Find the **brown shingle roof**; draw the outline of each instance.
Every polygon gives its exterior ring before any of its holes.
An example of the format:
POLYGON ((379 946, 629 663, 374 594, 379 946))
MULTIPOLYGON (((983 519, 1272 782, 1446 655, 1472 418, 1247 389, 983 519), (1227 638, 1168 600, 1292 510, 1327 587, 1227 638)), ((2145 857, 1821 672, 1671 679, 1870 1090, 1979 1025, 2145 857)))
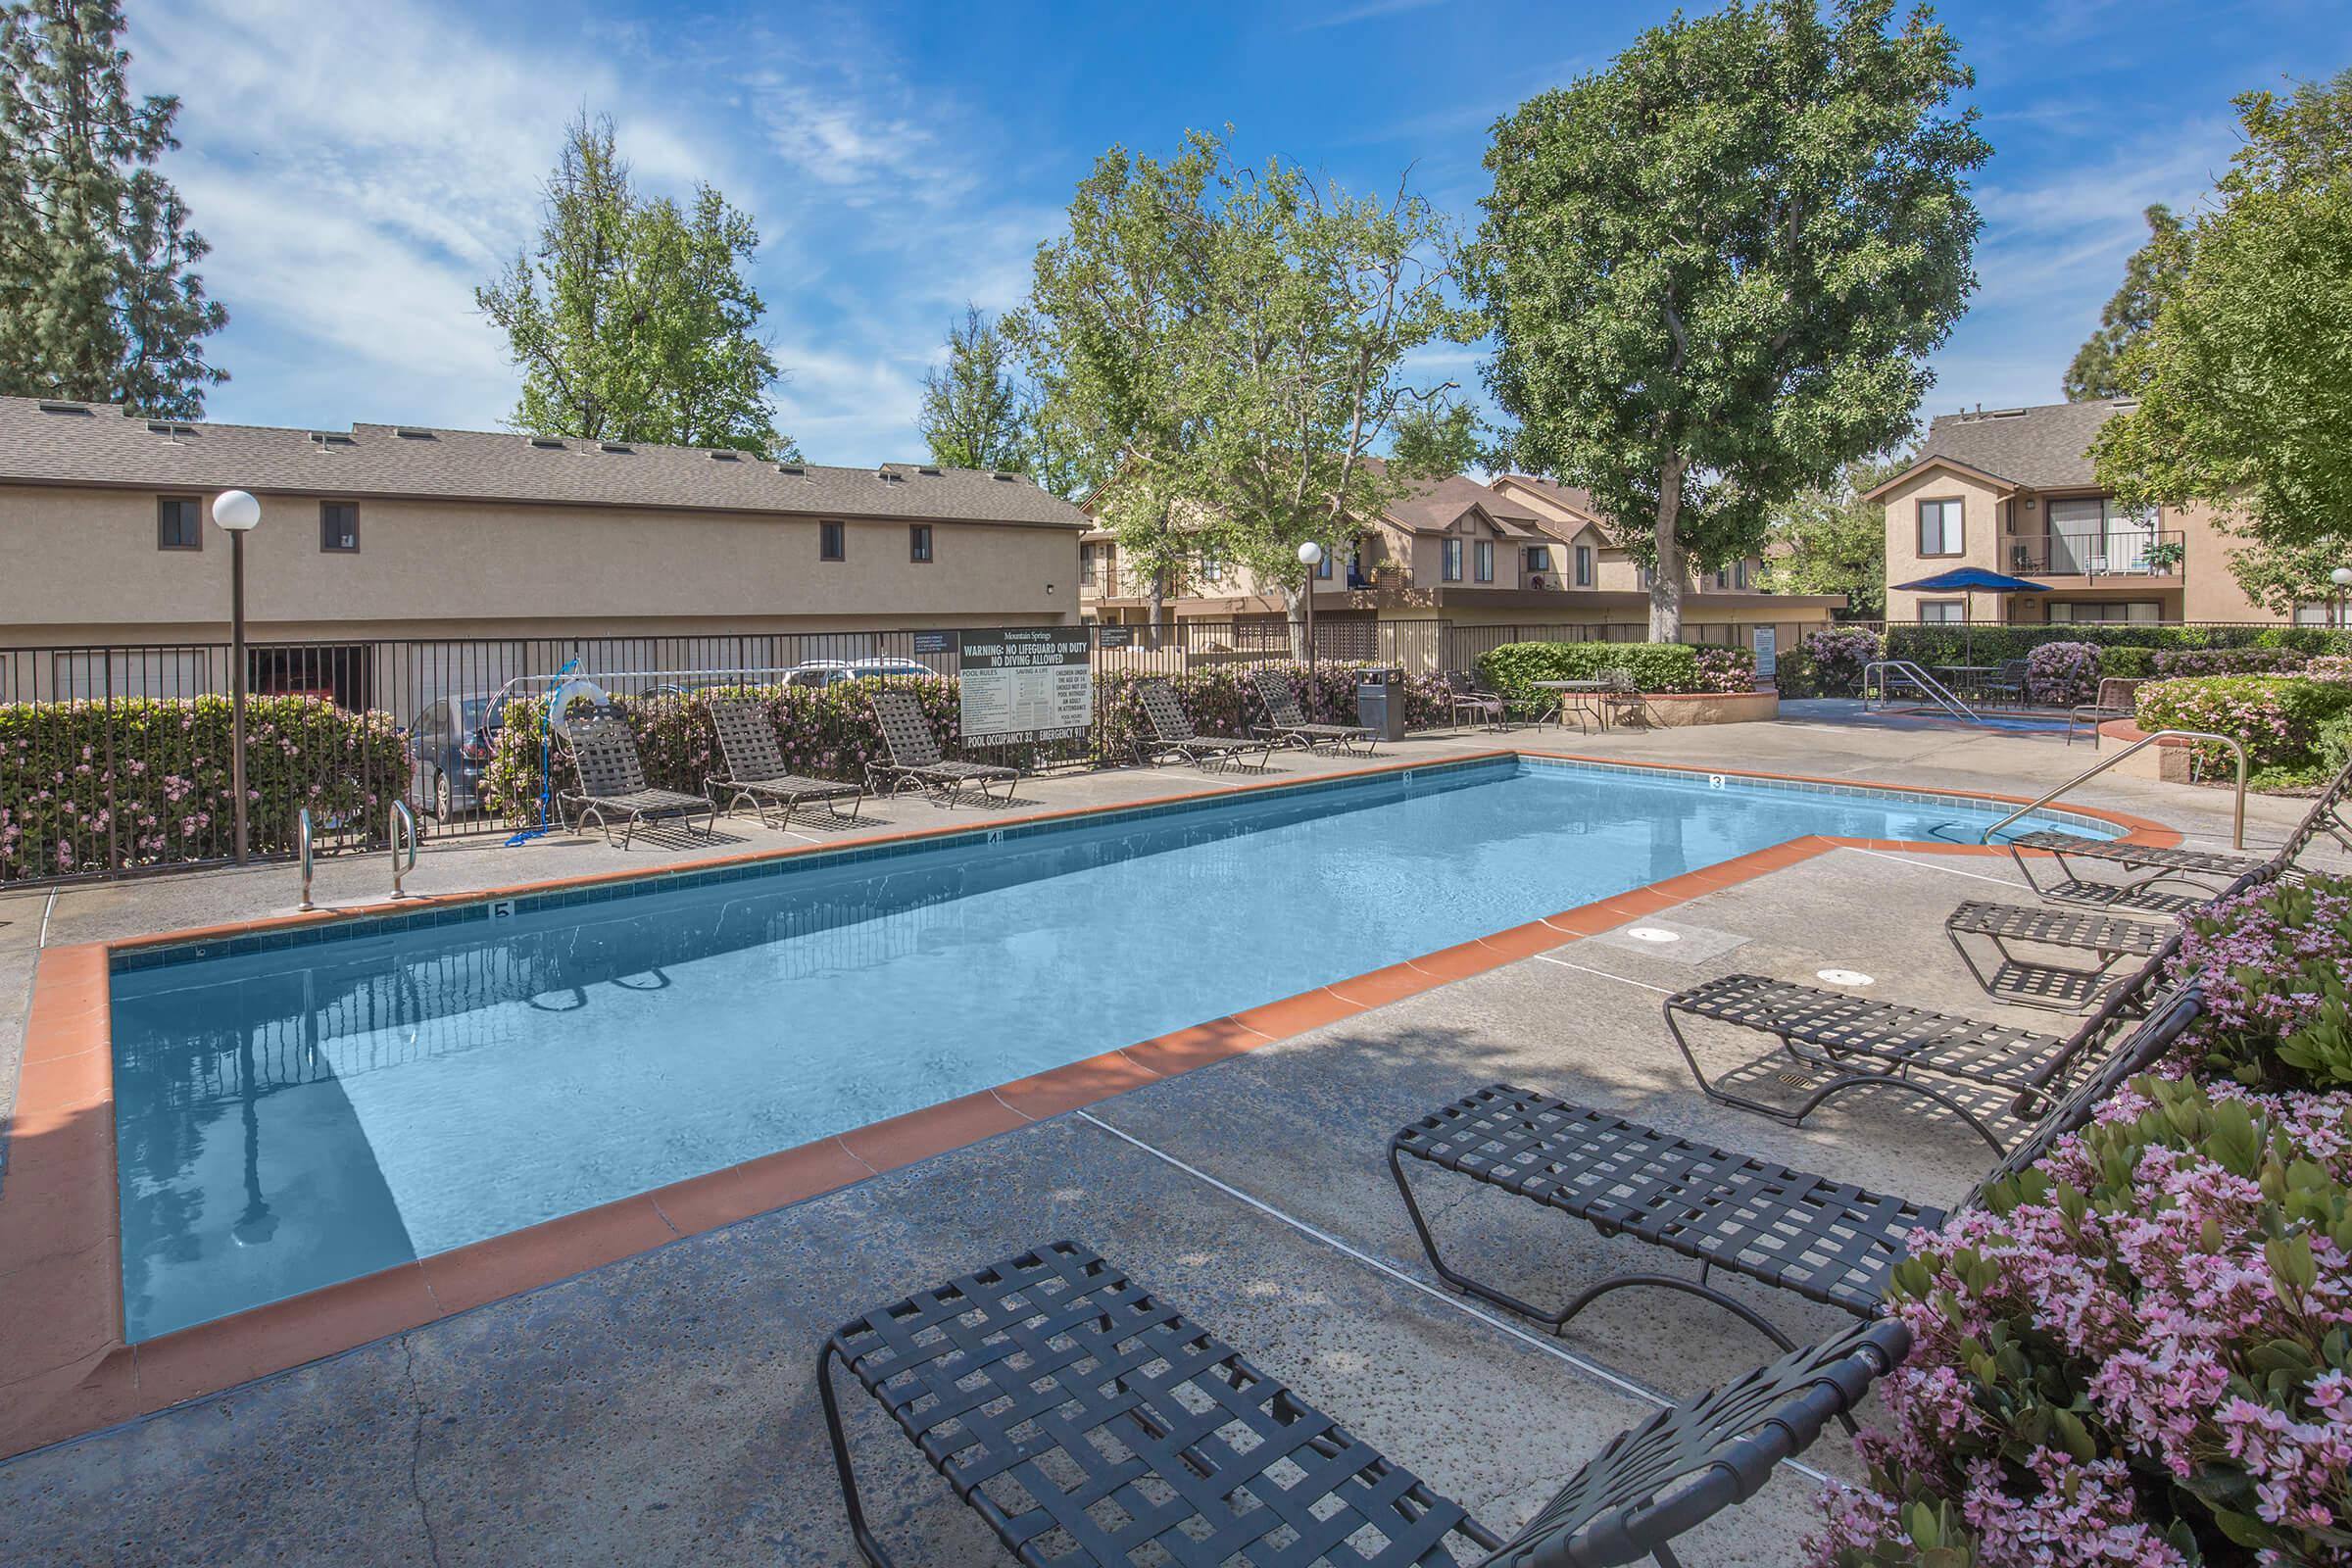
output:
POLYGON ((2097 483, 2087 449, 2107 419, 2135 406, 2135 400, 2108 399, 2035 407, 1936 416, 1912 466, 1939 456, 2026 488, 2044 489, 2089 486, 2097 483))
POLYGON ((227 489, 383 498, 416 498, 1019 523, 1086 528, 1087 516, 1025 476, 904 464, 865 468, 777 465, 747 454, 716 456, 703 448, 602 444, 573 438, 555 443, 518 434, 363 424, 340 433, 224 424, 172 424, 127 417, 114 407, 0 397, 0 483, 85 484, 198 491, 227 489))

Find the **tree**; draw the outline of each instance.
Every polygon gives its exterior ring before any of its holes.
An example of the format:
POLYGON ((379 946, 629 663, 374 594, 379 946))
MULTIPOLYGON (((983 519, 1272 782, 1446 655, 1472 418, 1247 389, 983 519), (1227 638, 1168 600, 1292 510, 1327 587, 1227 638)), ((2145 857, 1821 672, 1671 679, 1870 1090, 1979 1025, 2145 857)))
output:
POLYGON ((525 380, 511 425, 534 433, 603 440, 729 448, 793 459, 798 450, 775 430, 768 390, 780 377, 767 343, 756 333, 765 306, 743 275, 760 243, 755 223, 708 184, 698 185, 690 214, 668 199, 646 199, 634 190, 609 117, 590 122, 584 115, 567 126, 565 145, 546 192, 540 243, 531 257, 519 255, 504 275, 475 291, 477 306, 506 334, 525 380))
POLYGON ((127 82, 128 53, 117 43, 125 25, 118 0, 26 0, 0 5, 0 393, 124 405, 131 413, 163 418, 201 418, 206 389, 228 378, 206 359, 202 339, 227 323, 224 307, 209 298, 193 266, 209 252, 175 190, 154 168, 162 153, 175 149, 176 97, 150 95, 133 102, 127 82))
POLYGON ((2135 390, 2124 373, 2126 351, 2152 329, 2159 306, 2177 288, 2188 257, 2187 227, 2165 205, 2158 203, 2144 210, 2150 237, 2127 262, 2124 282, 2102 311, 2100 326, 2082 345, 2065 374, 2062 393, 2069 402, 2124 396, 2135 390))
POLYGON ((1482 465, 1481 424, 1474 407, 1458 399, 1441 397, 1400 409, 1394 421, 1389 464, 1399 474, 1408 478, 1445 478, 1482 465))
POLYGON ((1025 468, 1028 456, 1022 437, 1022 404, 1008 368, 1010 361, 1007 345, 975 306, 967 304, 964 322, 947 332, 947 365, 927 372, 919 425, 935 464, 960 467, 1017 471, 1025 468))
POLYGON ((1530 100, 1495 127, 1472 285, 1500 343, 1487 375, 1497 405, 1520 422, 1510 452, 1518 466, 1586 487, 1607 514, 1650 524, 1628 541, 1651 571, 1650 636, 1677 638, 1689 556, 1721 563, 1757 549, 1772 508, 1905 435, 1930 376, 1923 360, 1947 334, 1975 281, 1968 261, 1979 223, 1964 179, 1988 154, 1972 111, 1945 112, 1952 95, 1974 79, 1925 5, 1888 32, 1892 0, 1770 0, 1646 30, 1606 72, 1530 100))
POLYGON ((1859 499, 1907 466, 1902 463, 1866 459, 1849 462, 1831 485, 1809 488, 1772 508, 1761 586, 1772 592, 1847 595, 1849 618, 1877 619, 1884 613, 1886 582, 1885 507, 1859 499))
POLYGON ((2187 267, 2148 331, 2127 349, 2125 374, 2141 399, 2136 409, 2107 421, 2092 447, 2097 473, 2127 507, 2208 503, 2253 543, 2282 549, 2352 537, 2352 70, 2324 84, 2306 83, 2287 97, 2257 91, 2236 98, 2244 140, 2217 188, 2218 205, 2189 231, 2187 267))
POLYGON ((2291 620, 2301 605, 2334 603, 2339 593, 2329 573, 2346 563, 2341 541, 2324 540, 2292 545, 2271 544, 2258 539, 2229 553, 2230 569, 2243 591, 2255 603, 2285 620, 2291 620))

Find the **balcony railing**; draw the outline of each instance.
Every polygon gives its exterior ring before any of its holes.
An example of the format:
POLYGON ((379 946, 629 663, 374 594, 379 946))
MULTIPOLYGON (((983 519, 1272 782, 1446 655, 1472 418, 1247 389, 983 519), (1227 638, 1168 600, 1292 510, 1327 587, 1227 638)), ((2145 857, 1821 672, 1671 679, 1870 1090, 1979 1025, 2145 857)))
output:
POLYGON ((2184 563, 2184 538, 2182 532, 2131 530, 2110 533, 2055 534, 2008 537, 2005 569, 2013 574, 2027 576, 2131 576, 2147 577, 2181 574, 2184 563))

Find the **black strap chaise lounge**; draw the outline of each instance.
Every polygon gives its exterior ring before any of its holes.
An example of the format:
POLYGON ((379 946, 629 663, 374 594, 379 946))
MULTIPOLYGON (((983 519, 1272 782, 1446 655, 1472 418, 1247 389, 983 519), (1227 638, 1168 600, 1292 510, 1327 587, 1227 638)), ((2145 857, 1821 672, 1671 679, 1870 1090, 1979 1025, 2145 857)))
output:
POLYGON ((2352 763, 2348 763, 2320 794, 2285 844, 2271 858, 2114 842, 2053 830, 2033 831, 2009 841, 2010 854, 2027 881, 2043 900, 2177 912, 2209 898, 2226 894, 2262 875, 2285 875, 2316 837, 2324 832, 2352 853, 2352 818, 2345 806, 2352 793, 2352 763), (2101 862, 2147 875, 2128 884, 2091 880, 2077 875, 2072 861, 2101 862), (2034 877, 2025 850, 2045 851, 2057 859, 2062 881, 2046 886, 2034 877), (2194 890, 2189 895, 2168 895, 2154 891, 2166 883, 2183 884, 2194 890))
POLYGON ((1376 732, 1367 726, 1310 723, 1305 718, 1294 687, 1289 680, 1271 670, 1252 671, 1252 682, 1268 714, 1267 732, 1279 743, 1300 745, 1310 752, 1325 746, 1353 753, 1360 744, 1364 756, 1375 751, 1376 732))
POLYGON ((618 847, 627 849, 637 825, 659 819, 680 816, 691 833, 695 814, 707 816, 700 834, 708 840, 714 832, 717 806, 708 798, 650 786, 634 737, 625 720, 608 711, 569 720, 565 732, 580 787, 559 797, 559 808, 576 807, 571 825, 580 831, 593 816, 611 844, 614 818, 622 823, 618 847))
POLYGON ((1508 728, 1508 705, 1504 697, 1481 684, 1473 673, 1462 670, 1447 670, 1441 676, 1448 701, 1452 722, 1459 726, 1466 712, 1487 729, 1502 730, 1508 728))
POLYGON ((765 826, 789 826, 794 811, 807 802, 823 802, 834 822, 854 823, 864 793, 857 784, 805 777, 789 771, 764 706, 747 699, 716 699, 709 707, 720 750, 724 772, 705 781, 713 802, 728 791, 725 812, 731 816, 738 806, 750 804, 758 810, 765 826), (780 808, 780 816, 771 820, 767 808, 772 804, 780 808), (840 808, 844 799, 851 803, 847 814, 840 808))
POLYGON ((1181 757, 1198 767, 1237 765, 1263 767, 1277 741, 1270 735, 1251 741, 1200 735, 1196 731, 1166 679, 1155 677, 1138 681, 1133 691, 1152 734, 1149 742, 1140 738, 1135 742, 1138 763, 1149 764, 1170 756, 1181 757))
POLYGON ((1892 1317, 1865 1324, 1654 1415, 1616 1437, 1507 1543, 1082 1244, 1065 1240, 1019 1253, 856 1319, 831 1336, 817 1357, 817 1386, 853 1536, 871 1568, 892 1568, 863 1512, 836 1391, 835 1361, 857 1379, 1019 1563, 1035 1568, 1600 1568, 1651 1556, 1672 1568, 1671 1539, 1750 1495, 1909 1353, 1909 1330, 1892 1317))
MULTIPOLYGON (((1601 1297, 1627 1287, 1652 1286, 1711 1300, 1787 1348, 1788 1338, 1745 1303, 1712 1287, 1716 1269, 1865 1317, 1880 1310, 1886 1274, 1905 1256, 1911 1233, 1943 1225, 1948 1212, 1747 1154, 1711 1147, 1526 1089, 1496 1084, 1405 1126, 1390 1142, 1390 1168, 1432 1267, 1453 1288, 1556 1330, 1601 1297), (1630 1237, 1698 1263, 1697 1277, 1634 1271, 1602 1279, 1552 1311, 1447 1265, 1402 1167, 1405 1158, 1526 1198, 1592 1227, 1603 1238, 1630 1237)), ((2122 1006, 2102 1012, 2102 1035, 2131 1031, 1950 1212, 1977 1207, 1992 1184, 2028 1169, 2063 1136, 2078 1131, 2131 1079, 2155 1067, 2200 1010, 2193 980, 2152 1003, 2135 1028, 2122 1006)))
POLYGON ((1859 1089, 1891 1089, 1927 1102, 1959 1117, 2000 1154, 2008 1148, 1968 1100, 1967 1090, 1988 1090, 2007 1099, 2006 1113, 2020 1121, 2034 1121, 2120 1016, 2131 1016, 2156 986, 2162 965, 2178 949, 2181 935, 2175 930, 2132 978, 2109 991, 2105 1000, 2072 1034, 2061 1037, 1748 973, 1727 974, 1671 996, 1661 1004, 1666 1024, 1701 1091, 1710 1099, 1794 1126, 1832 1098, 1859 1089), (1707 1077, 1684 1033, 1677 1015, 1731 1024, 1776 1036, 1802 1077, 1829 1074, 1795 1104, 1778 1104, 1741 1095, 1707 1077))
POLYGON ((873 693, 870 704, 890 760, 867 762, 868 785, 876 795, 894 795, 909 781, 924 790, 937 806, 956 805, 968 787, 978 791, 982 803, 1009 804, 1018 771, 1012 767, 946 759, 917 699, 909 692, 886 687, 873 693), (1005 792, 1001 799, 989 793, 993 784, 1002 784, 1005 792))
POLYGON ((1957 906, 1944 923, 1947 938, 1984 993, 2015 1005, 2076 1012, 2093 1005, 2108 988, 2129 978, 2131 959, 2145 959, 2166 948, 2178 926, 2125 918, 2106 911, 2006 905, 1973 900, 1957 906), (2017 955, 2011 943, 2023 943, 2091 954, 2097 961, 2090 967, 2055 963, 2017 955), (1990 948, 1990 973, 1965 939, 1982 939, 1990 948))

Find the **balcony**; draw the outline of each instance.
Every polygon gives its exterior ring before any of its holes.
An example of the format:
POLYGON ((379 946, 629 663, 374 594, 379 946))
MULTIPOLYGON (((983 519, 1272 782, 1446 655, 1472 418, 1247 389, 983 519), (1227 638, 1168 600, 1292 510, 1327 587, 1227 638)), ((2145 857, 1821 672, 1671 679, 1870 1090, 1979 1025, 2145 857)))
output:
POLYGON ((2184 535, 2179 531, 2123 530, 2110 533, 2059 534, 2006 537, 2003 569, 2014 575, 2032 577, 2057 576, 2093 578, 2116 577, 2152 578, 2179 577, 2184 573, 2184 535))

